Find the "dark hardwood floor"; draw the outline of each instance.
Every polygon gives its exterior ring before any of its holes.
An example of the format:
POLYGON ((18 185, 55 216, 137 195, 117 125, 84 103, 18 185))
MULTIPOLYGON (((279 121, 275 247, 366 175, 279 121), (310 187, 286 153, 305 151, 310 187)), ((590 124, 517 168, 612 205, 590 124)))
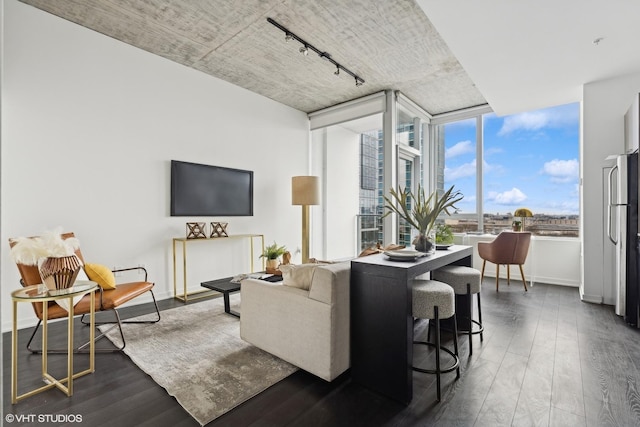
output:
MULTIPOLYGON (((213 426, 607 426, 640 426, 640 330, 628 327, 614 312, 612 307, 580 302, 577 288, 536 284, 525 294, 521 282, 515 281, 508 288, 504 280, 496 294, 494 278, 485 281, 482 293, 484 341, 474 335, 474 356, 468 357, 468 337, 460 335, 462 377, 456 382, 454 373, 444 375, 442 403, 435 402, 435 376, 414 372, 414 400, 407 406, 391 401, 351 382, 348 371, 331 384, 299 371, 209 424, 213 426)), ((198 426, 183 408, 148 376, 140 370, 122 353, 96 355, 96 373, 76 379, 72 398, 54 389, 26 399, 15 405, 10 404, 10 332, 3 335, 3 425, 146 426, 198 426), (48 424, 37 421, 65 413, 68 423, 59 418, 48 424), (20 416, 30 418, 32 422, 16 422, 20 416)), ((30 332, 23 329, 20 333, 19 391, 40 386, 40 356, 28 353, 24 347, 30 332)), ((66 329, 63 322, 50 325, 50 343, 64 342, 66 329)), ((66 355, 49 356, 52 374, 65 372, 66 355)), ((122 317, 132 317, 151 311, 149 304, 121 310, 122 317)), ((415 363, 426 363, 424 350, 416 346, 415 363)), ((159 303, 164 310, 184 303, 165 299, 159 303)), ((415 325, 417 333, 426 337, 426 322, 415 325)), ((81 368, 87 364, 87 356, 76 356, 76 365, 81 368)), ((77 326, 77 340, 88 335, 87 328, 77 326)), ((451 345, 450 337, 445 333, 446 344, 451 345)), ((103 340, 99 346, 108 346, 110 342, 103 340)))

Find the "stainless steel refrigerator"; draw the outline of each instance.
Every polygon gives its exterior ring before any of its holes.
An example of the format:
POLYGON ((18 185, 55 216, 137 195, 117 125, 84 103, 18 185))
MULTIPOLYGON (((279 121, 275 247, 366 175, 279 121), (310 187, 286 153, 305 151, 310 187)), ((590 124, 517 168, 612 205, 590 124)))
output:
POLYGON ((623 317, 628 324, 635 326, 639 325, 639 316, 638 249, 638 154, 637 150, 630 154, 616 155, 607 157, 603 169, 606 184, 604 189, 606 222, 605 226, 604 261, 604 288, 613 294, 616 314, 623 317))

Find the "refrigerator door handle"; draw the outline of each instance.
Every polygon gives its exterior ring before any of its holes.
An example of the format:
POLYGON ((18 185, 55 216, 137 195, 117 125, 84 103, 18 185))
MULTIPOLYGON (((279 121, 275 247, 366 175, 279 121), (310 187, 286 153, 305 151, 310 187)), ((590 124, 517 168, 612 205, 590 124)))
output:
POLYGON ((616 226, 616 236, 614 237, 611 232, 612 220, 611 210, 613 206, 617 206, 613 200, 613 175, 618 168, 615 164, 610 170, 608 174, 608 193, 607 223, 607 234, 609 239, 614 245, 618 245, 617 237, 618 231, 616 226))

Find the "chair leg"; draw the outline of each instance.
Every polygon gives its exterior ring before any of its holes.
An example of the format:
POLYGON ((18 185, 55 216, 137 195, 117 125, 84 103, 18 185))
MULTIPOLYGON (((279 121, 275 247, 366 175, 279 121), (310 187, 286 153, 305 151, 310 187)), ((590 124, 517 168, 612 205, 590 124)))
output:
POLYGON ((440 360, 440 323, 438 307, 436 305, 434 308, 435 325, 436 329, 435 333, 436 349, 436 367, 437 389, 437 401, 440 402, 441 400, 441 383, 440 360))
POLYGON ((483 281, 485 269, 486 264, 486 260, 483 260, 482 268, 481 273, 481 282, 483 281))
POLYGON ((496 292, 500 291, 499 290, 499 270, 500 264, 496 264, 496 292))
POLYGON ((509 287, 510 285, 510 265, 508 264, 506 265, 507 271, 507 281, 509 287))
MULTIPOLYGON (((454 353, 457 358, 459 356, 458 345, 458 341, 457 334, 458 336, 457 324, 457 320, 455 315, 454 313, 453 319, 454 329, 454 333, 453 337, 454 341, 454 353)), ((460 371, 459 362, 456 368, 456 379, 460 379, 460 371)))
MULTIPOLYGON (((477 293, 478 307, 478 311, 479 323, 482 325, 481 303, 481 297, 480 292, 477 293)), ((480 333, 480 337, 482 343, 483 341, 483 327, 480 333)))
MULTIPOLYGON (((115 322, 95 322, 95 325, 112 324, 113 327, 95 337, 94 342, 98 341, 105 337, 107 333, 116 327, 118 328, 123 345, 114 349, 95 349, 96 353, 113 353, 122 351, 127 346, 122 328, 122 324, 127 323, 142 323, 146 324, 157 323, 160 319, 160 313, 155 296, 152 290, 150 290, 152 296, 157 317, 158 318, 146 321, 121 321, 118 311, 116 309, 112 309, 115 316, 115 322)), ((40 319, 27 344, 27 348, 31 353, 40 354, 42 353, 42 349, 31 348, 32 341, 41 323, 40 319)), ((74 349, 74 353, 87 353, 90 342, 87 342, 74 349)), ((46 354, 66 354, 68 349, 48 349, 46 354)), ((89 323, 84 321, 85 315, 83 314, 80 320, 83 325, 89 326, 89 323)))
MULTIPOLYGON (((470 283, 467 283, 467 295, 468 301, 469 323, 468 331, 469 345, 469 357, 472 356, 473 350, 472 335, 473 325, 472 318, 473 320, 472 311, 473 307, 472 300, 472 296, 470 290, 470 283)), ((457 330, 457 325, 456 328, 457 330)))
POLYGON ((528 291, 526 281, 524 275, 523 268, 522 264, 519 264, 520 272, 521 272, 522 280, 524 285, 525 291, 528 291))

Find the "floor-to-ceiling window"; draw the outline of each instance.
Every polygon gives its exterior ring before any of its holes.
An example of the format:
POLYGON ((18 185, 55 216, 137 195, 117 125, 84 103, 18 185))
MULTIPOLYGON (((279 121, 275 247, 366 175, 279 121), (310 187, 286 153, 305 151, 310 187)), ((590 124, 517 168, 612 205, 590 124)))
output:
POLYGON ((539 235, 577 237, 579 224, 578 174, 579 170, 579 104, 576 103, 500 117, 489 113, 437 125, 433 132, 436 143, 444 154, 437 164, 437 169, 442 172, 444 188, 454 185, 466 196, 458 206, 460 211, 446 219, 456 232, 477 231, 496 233, 512 227, 513 221, 524 221, 525 229, 539 235), (518 218, 513 215, 518 208, 527 208, 535 215, 530 218, 518 218))

